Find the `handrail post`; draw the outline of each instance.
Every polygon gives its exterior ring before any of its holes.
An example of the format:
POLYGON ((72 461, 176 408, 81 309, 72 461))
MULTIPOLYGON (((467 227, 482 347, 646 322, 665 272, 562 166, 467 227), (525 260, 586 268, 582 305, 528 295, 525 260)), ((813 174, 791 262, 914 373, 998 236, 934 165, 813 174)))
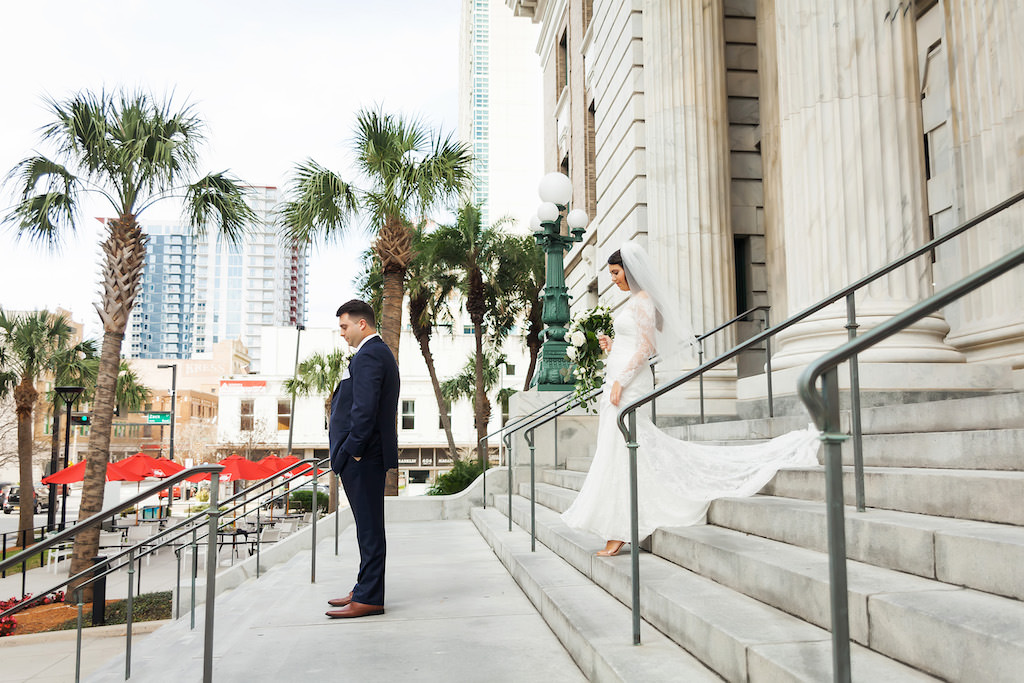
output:
POLYGON ((558 468, 558 419, 557 413, 553 420, 553 431, 554 453, 554 469, 557 470, 558 468))
POLYGON ((131 657, 133 614, 133 604, 134 600, 133 587, 133 579, 135 558, 134 557, 135 550, 130 548, 128 558, 128 588, 126 612, 126 643, 125 666, 125 681, 131 678, 131 657))
POLYGON ((533 427, 524 432, 524 437, 528 444, 530 451, 530 502, 531 532, 531 552, 535 552, 536 548, 536 492, 535 469, 535 440, 533 427))
MULTIPOLYGON (((765 336, 765 355, 766 359, 765 363, 766 371, 767 395, 768 399, 768 412, 770 418, 774 417, 773 390, 772 381, 772 366, 771 361, 772 357, 771 348, 771 335, 765 336)), ((768 330, 770 326, 769 319, 769 310, 764 310, 764 330, 768 330)))
POLYGON ((82 636, 84 607, 83 596, 83 590, 80 588, 75 591, 77 607, 77 623, 76 646, 75 679, 75 683, 79 683, 81 675, 82 636))
MULTIPOLYGON (((485 460, 485 465, 483 471, 483 494, 483 509, 486 509, 487 505, 487 496, 486 492, 487 480, 487 466, 489 458, 487 454, 484 454, 485 460)), ((478 442, 478 450, 483 453, 484 443, 484 439, 480 439, 478 442)))
MULTIPOLYGON (((656 399, 652 399, 651 404, 651 419, 653 424, 657 425, 657 416, 656 399)), ((649 365, 651 371, 652 381, 652 388, 656 388, 656 371, 653 363, 649 365)))
POLYGON ((832 367, 822 376, 822 390, 827 410, 822 437, 825 453, 827 528, 829 555, 830 593, 833 657, 833 680, 837 683, 847 683, 851 682, 849 619, 847 584, 843 478, 841 443, 847 437, 840 432, 838 373, 837 367, 832 367))
POLYGON ((198 571, 198 560, 197 553, 198 549, 197 536, 197 528, 193 526, 192 533, 191 549, 192 559, 191 583, 190 600, 190 630, 194 630, 195 626, 196 588, 196 582, 198 571))
POLYGON ((639 564, 638 498, 637 451, 638 447, 636 413, 635 409, 628 414, 628 435, 627 446, 629 451, 630 505, 631 561, 632 615, 633 645, 640 645, 640 589, 639 564))
POLYGON ((210 477, 209 518, 209 527, 207 543, 207 563, 204 641, 203 683, 212 683, 213 669, 212 655, 214 632, 214 622, 216 589, 217 551, 216 547, 219 516, 218 503, 219 473, 212 473, 210 477))
MULTIPOLYGON (((704 389, 704 374, 702 371, 699 375, 699 397, 700 419, 701 424, 705 423, 704 389)), ((704 351, 703 340, 698 341, 698 367, 703 365, 704 351)))
POLYGON ((311 550, 311 584, 316 582, 316 563, 317 525, 319 509, 318 500, 318 471, 319 461, 313 463, 313 491, 311 507, 312 511, 311 550))
POLYGON ((505 442, 508 473, 507 491, 508 499, 508 530, 512 532, 512 494, 513 482, 512 461, 511 438, 511 433, 507 433, 502 437, 505 442))
MULTIPOLYGON (((855 485, 856 507, 858 512, 865 512, 865 504, 863 458, 859 372, 858 357, 855 353, 849 360, 850 382, 851 430, 853 438, 855 485)), ((856 321, 855 294, 851 292, 846 298, 848 340, 856 339, 858 325, 856 321)))
POLYGON ((181 566, 181 560, 180 547, 173 550, 176 557, 176 579, 175 602, 175 606, 174 617, 176 620, 180 618, 180 592, 181 588, 180 584, 181 566))

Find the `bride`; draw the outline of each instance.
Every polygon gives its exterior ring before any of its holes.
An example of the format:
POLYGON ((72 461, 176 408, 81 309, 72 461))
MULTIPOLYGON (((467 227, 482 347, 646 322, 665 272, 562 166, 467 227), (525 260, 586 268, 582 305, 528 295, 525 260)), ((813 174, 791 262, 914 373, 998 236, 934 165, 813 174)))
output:
MULTIPOLYGON (((682 316, 672 313, 667 297, 645 251, 630 240, 607 259, 612 282, 630 295, 614 319, 614 340, 602 335, 598 342, 606 352, 604 391, 600 400, 597 449, 584 484, 572 505, 561 516, 570 527, 595 533, 608 540, 605 549, 595 553, 601 556, 616 556, 630 536, 628 449, 616 423, 619 406, 643 396, 654 388, 647 364, 655 353, 666 359, 689 351, 695 341, 682 316)), ((751 496, 761 489, 780 468, 816 465, 820 434, 814 428, 792 432, 762 444, 732 446, 711 446, 676 439, 654 427, 647 410, 637 410, 639 539, 647 537, 658 527, 702 524, 711 501, 717 498, 751 496)))

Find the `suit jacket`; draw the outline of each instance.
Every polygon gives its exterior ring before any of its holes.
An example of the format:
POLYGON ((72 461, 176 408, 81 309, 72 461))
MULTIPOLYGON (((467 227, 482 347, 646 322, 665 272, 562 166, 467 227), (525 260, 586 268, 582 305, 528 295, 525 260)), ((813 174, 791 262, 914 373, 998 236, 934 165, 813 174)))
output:
POLYGON ((397 427, 396 423, 400 384, 398 365, 390 349, 379 336, 366 341, 349 363, 346 375, 339 384, 332 397, 329 437, 332 470, 340 474, 350 458, 380 458, 385 469, 398 468, 397 427))

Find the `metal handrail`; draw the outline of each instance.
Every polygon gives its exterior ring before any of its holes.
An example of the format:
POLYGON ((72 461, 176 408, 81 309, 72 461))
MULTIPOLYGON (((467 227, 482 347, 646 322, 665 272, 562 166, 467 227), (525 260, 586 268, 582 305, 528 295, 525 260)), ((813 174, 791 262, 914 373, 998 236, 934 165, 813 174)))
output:
MULTIPOLYGON (((482 450, 484 441, 500 434, 510 434, 519 429, 521 425, 543 411, 556 410, 573 401, 573 394, 564 394, 549 403, 537 408, 527 415, 518 417, 510 423, 490 433, 478 441, 478 449, 482 450)), ((483 508, 486 509, 487 502, 486 487, 486 472, 488 468, 488 457, 484 453, 483 494, 483 508)), ((509 480, 508 484, 510 491, 512 478, 511 465, 511 447, 506 440, 506 462, 508 466, 509 480)))
MULTIPOLYGON (((636 411, 647 403, 734 357, 758 343, 764 341, 841 299, 846 298, 848 335, 851 342, 857 338, 855 295, 858 290, 921 256, 930 253, 943 244, 1006 209, 1024 200, 1024 190, 969 220, 945 234, 930 241, 887 265, 868 274, 782 322, 737 345, 730 350, 623 406, 620 410, 617 421, 630 453, 631 539, 633 635, 634 644, 640 644, 639 557, 638 539, 636 451, 638 447, 636 435, 636 411)), ((851 383, 851 429, 853 433, 854 471, 857 511, 864 511, 863 461, 860 416, 859 371, 856 354, 849 356, 851 383)), ((828 388, 834 394, 833 403, 838 406, 838 381, 828 388)), ((833 638, 837 629, 849 627, 833 625, 833 638)), ((845 564, 842 589, 845 596, 845 564)))
POLYGON ((880 324, 865 334, 825 354, 806 367, 797 382, 798 394, 821 432, 825 451, 826 502, 830 577, 831 615, 833 627, 833 667, 835 680, 850 681, 849 637, 845 531, 841 444, 847 437, 841 433, 838 393, 838 365, 856 356, 863 351, 1024 263, 1024 246, 880 324), (815 390, 819 377, 822 381, 821 393, 815 390))
MULTIPOLYGON (((126 679, 130 677, 131 654, 131 614, 133 594, 131 583, 135 563, 138 562, 141 572, 141 559, 191 533, 193 552, 192 617, 191 627, 195 628, 195 587, 196 561, 195 546, 205 538, 207 542, 207 609, 204 650, 204 680, 212 680, 212 621, 214 606, 217 552, 217 535, 210 532, 235 524, 236 518, 220 523, 223 516, 253 502, 246 496, 257 489, 263 489, 255 495, 256 500, 292 483, 290 479, 279 482, 268 489, 264 488, 272 480, 296 469, 309 469, 316 488, 319 467, 328 462, 329 458, 320 459, 311 458, 297 462, 250 486, 220 503, 217 502, 217 486, 211 486, 209 509, 191 516, 181 522, 135 544, 81 572, 67 578, 34 597, 19 603, 0 614, 4 616, 18 612, 67 584, 85 578, 75 589, 78 600, 78 642, 76 656, 76 682, 80 675, 82 614, 84 605, 81 598, 87 586, 127 566, 129 575, 127 640, 126 647, 126 679), (208 527, 199 537, 197 523, 205 517, 209 519, 208 527), (222 511, 221 506, 239 500, 235 505, 222 511), (162 536, 166 536, 162 542, 153 543, 162 536), (114 565, 127 555, 128 560, 114 565), (97 572, 100 567, 107 567, 101 572, 97 572)), ((219 473, 224 467, 218 465, 207 465, 185 470, 110 508, 28 550, 11 557, 8 562, 16 565, 24 555, 33 555, 44 552, 79 531, 106 519, 119 510, 137 503, 159 491, 167 489, 182 480, 203 472, 219 473)), ((174 548, 178 564, 178 584, 180 593, 180 548, 174 548)), ((315 551, 311 563, 312 580, 315 581, 315 551)), ((336 518, 335 531, 335 551, 336 555, 339 524, 336 518)), ((317 516, 314 511, 312 524, 315 544, 315 528, 317 516)), ((279 498, 285 492, 270 499, 279 498)), ((259 560, 257 543, 257 566, 259 560)), ((175 616, 180 616, 180 607, 175 616)))
MULTIPOLYGON (((503 438, 509 451, 511 450, 510 439, 515 432, 524 429, 524 436, 530 451, 531 503, 531 551, 535 551, 536 545, 535 446, 534 433, 536 429, 566 413, 578 405, 584 405, 603 393, 603 387, 597 387, 584 396, 569 395, 567 401, 555 410, 537 416, 525 423, 514 427, 510 425, 503 438)), ((701 342, 724 329, 747 318, 759 310, 765 311, 765 324, 770 308, 767 304, 751 308, 697 337, 697 341, 701 342)), ((512 471, 511 456, 508 460, 508 515, 510 532, 512 527, 512 471)), ((654 356, 647 362, 654 376, 654 368, 660 361, 659 356, 654 356)), ((703 422, 703 391, 701 391, 701 413, 703 422)), ((656 419, 652 400, 652 421, 656 419)), ((769 382, 769 395, 772 389, 769 382)), ((770 358, 767 365, 770 369, 770 358)))
MULTIPOLYGON (((136 504, 160 491, 171 487, 189 477, 201 473, 217 474, 224 468, 218 465, 203 465, 182 471, 160 482, 160 484, 139 493, 124 501, 117 503, 114 507, 103 510, 84 520, 80 520, 75 526, 67 528, 28 548, 0 562, 0 572, 22 561, 22 555, 28 557, 40 553, 68 540, 83 531, 98 525, 122 509, 136 504)), ((0 616, 5 616, 8 612, 1 612, 0 616)))

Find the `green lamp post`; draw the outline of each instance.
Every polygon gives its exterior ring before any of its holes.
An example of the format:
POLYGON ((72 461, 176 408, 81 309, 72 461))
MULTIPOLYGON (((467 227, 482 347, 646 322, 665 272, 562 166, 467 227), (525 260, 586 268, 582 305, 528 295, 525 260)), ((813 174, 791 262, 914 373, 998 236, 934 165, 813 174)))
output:
POLYGON ((538 391, 561 391, 574 389, 575 383, 570 374, 571 365, 566 354, 568 344, 565 340, 569 318, 569 296, 565 281, 563 255, 574 243, 582 241, 589 218, 585 212, 579 209, 568 211, 565 220, 567 228, 566 234, 561 234, 562 212, 567 210, 572 193, 572 183, 566 175, 556 172, 545 176, 540 183, 539 192, 542 203, 531 223, 536 240, 546 253, 546 273, 543 299, 542 320, 546 327, 541 334, 542 344, 539 362, 533 381, 538 391))

